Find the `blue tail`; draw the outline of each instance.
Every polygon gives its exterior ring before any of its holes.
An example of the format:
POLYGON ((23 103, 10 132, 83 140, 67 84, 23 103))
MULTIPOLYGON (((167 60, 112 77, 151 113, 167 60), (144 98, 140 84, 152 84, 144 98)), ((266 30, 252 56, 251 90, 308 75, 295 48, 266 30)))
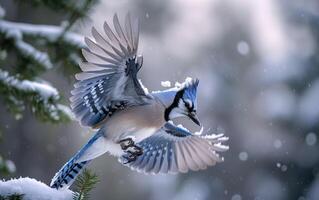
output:
POLYGON ((90 161, 106 152, 106 149, 104 145, 105 138, 102 130, 100 129, 88 142, 84 147, 75 154, 54 176, 50 184, 50 187, 58 189, 63 188, 67 188, 72 185, 76 178, 90 161))

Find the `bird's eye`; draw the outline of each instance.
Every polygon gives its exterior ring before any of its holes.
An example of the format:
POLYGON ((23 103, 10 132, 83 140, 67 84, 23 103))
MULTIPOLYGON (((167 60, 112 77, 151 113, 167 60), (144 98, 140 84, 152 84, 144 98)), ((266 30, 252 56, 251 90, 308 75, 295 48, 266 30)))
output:
POLYGON ((191 110, 192 109, 192 105, 190 101, 189 100, 185 100, 184 103, 185 107, 189 110, 191 110))

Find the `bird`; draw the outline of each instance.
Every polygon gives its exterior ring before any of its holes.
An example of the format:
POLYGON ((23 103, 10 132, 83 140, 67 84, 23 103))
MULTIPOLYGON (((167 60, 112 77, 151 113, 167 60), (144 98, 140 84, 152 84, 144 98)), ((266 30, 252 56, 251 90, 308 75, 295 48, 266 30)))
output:
POLYGON ((100 33, 93 26, 91 30, 93 38, 85 37, 86 47, 82 49, 84 60, 78 64, 82 71, 74 76, 77 80, 71 93, 70 106, 75 117, 82 126, 91 128, 96 132, 81 149, 56 173, 51 182, 50 187, 58 189, 69 188, 84 168, 94 159, 108 152, 109 154, 118 158, 119 162, 133 170, 147 174, 168 174, 185 173, 191 170, 195 171, 204 169, 224 160, 217 152, 227 151, 229 147, 223 144, 229 138, 221 134, 215 134, 204 130, 197 115, 197 90, 199 83, 199 79, 186 78, 184 82, 161 91, 149 92, 137 77, 139 71, 143 64, 143 56, 138 54, 139 34, 139 21, 128 13, 122 25, 116 13, 113 17, 113 29, 105 21, 103 25, 104 33, 100 33), (176 125, 172 120, 181 117, 189 119, 201 127, 200 131, 193 133, 181 125, 176 125))

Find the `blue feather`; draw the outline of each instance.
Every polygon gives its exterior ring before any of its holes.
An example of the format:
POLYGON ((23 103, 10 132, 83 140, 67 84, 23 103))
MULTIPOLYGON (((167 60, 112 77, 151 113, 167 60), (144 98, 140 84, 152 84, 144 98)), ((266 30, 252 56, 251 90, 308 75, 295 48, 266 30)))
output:
MULTIPOLYGON (((228 150, 226 146, 220 146, 220 142, 227 140, 223 135, 214 135, 208 134, 202 135, 202 131, 198 134, 194 134, 183 128, 175 125, 171 122, 167 122, 164 126, 151 136, 136 144, 143 149, 143 154, 139 156, 136 160, 125 164, 131 168, 131 169, 146 173, 156 174, 161 173, 175 173, 182 172, 184 173, 190 170, 196 171, 202 169, 204 169, 224 160, 216 152, 228 150)), ((124 163, 126 155, 123 155, 119 160, 124 163)))
POLYGON ((186 82, 183 89, 184 89, 183 98, 186 99, 190 99, 194 104, 194 101, 196 105, 196 97, 197 89, 199 82, 199 80, 197 79, 193 80, 189 81, 191 82, 186 82))
POLYGON ((75 154, 61 169, 56 173, 51 182, 50 186, 57 189, 62 188, 67 188, 73 183, 75 179, 81 172, 85 167, 93 158, 88 158, 87 160, 83 160, 83 157, 85 154, 99 138, 103 137, 103 131, 101 128, 87 143, 84 147, 75 154))

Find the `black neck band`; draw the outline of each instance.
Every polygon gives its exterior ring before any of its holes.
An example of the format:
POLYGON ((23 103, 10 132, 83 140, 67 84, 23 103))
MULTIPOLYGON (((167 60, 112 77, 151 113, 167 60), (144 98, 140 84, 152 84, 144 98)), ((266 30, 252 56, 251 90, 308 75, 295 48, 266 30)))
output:
POLYGON ((172 104, 167 108, 165 109, 164 116, 165 121, 169 121, 169 116, 170 112, 174 109, 172 108, 178 107, 179 99, 181 99, 184 93, 184 92, 183 88, 182 90, 178 91, 176 94, 172 104))

